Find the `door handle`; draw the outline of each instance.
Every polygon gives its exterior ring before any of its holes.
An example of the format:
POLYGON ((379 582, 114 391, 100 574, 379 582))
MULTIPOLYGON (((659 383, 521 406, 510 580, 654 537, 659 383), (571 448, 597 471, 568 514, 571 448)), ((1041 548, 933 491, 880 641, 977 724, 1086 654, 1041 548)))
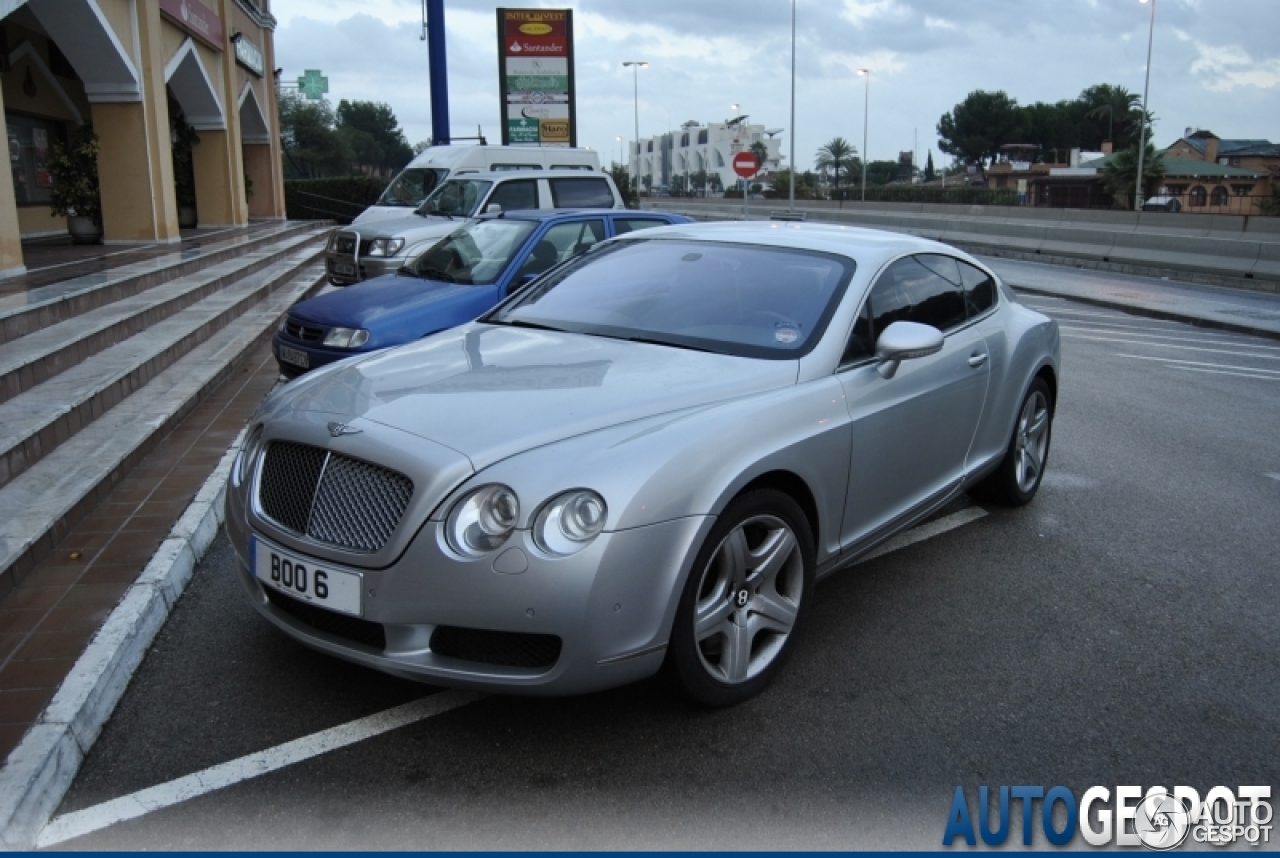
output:
POLYGON ((988 353, 973 353, 968 360, 969 367, 977 368, 983 365, 986 361, 988 357, 988 353))

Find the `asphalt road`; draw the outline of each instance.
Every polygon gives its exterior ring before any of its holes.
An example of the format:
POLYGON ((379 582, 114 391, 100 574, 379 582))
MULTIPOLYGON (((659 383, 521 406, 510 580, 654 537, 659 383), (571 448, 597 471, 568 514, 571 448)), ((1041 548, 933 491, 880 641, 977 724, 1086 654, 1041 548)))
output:
MULTIPOLYGON (((763 696, 729 711, 703 711, 682 703, 660 679, 585 697, 555 700, 489 697, 60 844, 71 849, 939 848, 955 788, 1005 784, 1066 785, 1078 796, 1091 785, 1229 786, 1280 783, 1280 344, 1043 298, 1027 298, 1062 322, 1064 370, 1048 474, 1038 499, 1024 510, 1003 510, 865 563, 819 585, 808 628, 785 673, 763 696)), ((219 537, 57 812, 78 811, 439 692, 309 652, 258 620, 231 575, 231 548, 219 537)))

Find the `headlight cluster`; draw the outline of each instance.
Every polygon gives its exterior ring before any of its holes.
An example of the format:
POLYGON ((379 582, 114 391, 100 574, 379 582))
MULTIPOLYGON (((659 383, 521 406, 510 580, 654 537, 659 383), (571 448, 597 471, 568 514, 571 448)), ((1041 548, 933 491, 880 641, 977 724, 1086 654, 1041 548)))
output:
MULTIPOLYGON (((500 548, 514 531, 519 520, 520 504, 515 492, 502 484, 490 484, 474 489, 455 504, 446 521, 446 539, 453 550, 464 556, 474 558, 500 548)), ((593 490, 575 489, 556 496, 543 505, 534 518, 532 536, 537 547, 551 556, 567 556, 582 550, 603 531, 607 515, 605 500, 593 490)))
POLYGON ((233 464, 233 469, 236 483, 241 484, 248 478, 252 465, 262 445, 263 424, 259 423, 251 429, 233 464))
POLYGON ((346 348, 351 349, 358 348, 366 344, 369 339, 369 331, 362 329, 354 329, 342 327, 336 327, 327 332, 322 344, 327 347, 346 348))
POLYGON ((369 248, 366 255, 370 257, 388 257, 396 255, 404 246, 405 240, 401 238, 390 239, 386 238, 378 238, 370 241, 369 248))

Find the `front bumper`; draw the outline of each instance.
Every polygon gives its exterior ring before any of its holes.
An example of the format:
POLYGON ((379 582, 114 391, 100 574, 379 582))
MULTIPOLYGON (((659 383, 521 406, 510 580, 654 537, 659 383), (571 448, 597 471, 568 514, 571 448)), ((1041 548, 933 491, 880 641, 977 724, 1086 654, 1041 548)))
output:
POLYGON ((290 380, 304 373, 343 359, 349 358, 364 353, 350 350, 329 349, 284 338, 281 333, 273 335, 272 346, 273 355, 276 359, 280 373, 290 380), (305 356, 306 366, 300 365, 298 352, 305 356))
MULTIPOLYGON (((362 575, 363 608, 354 633, 340 622, 319 622, 268 598, 267 589, 250 572, 249 537, 264 538, 248 525, 242 492, 228 491, 227 528, 238 558, 237 573, 255 609, 285 633, 312 648, 398 676, 448 686, 527 694, 576 694, 620 685, 652 675, 661 667, 678 598, 695 551, 712 520, 701 515, 599 536, 586 550, 567 558, 547 558, 532 543, 528 531, 518 531, 501 550, 478 560, 461 560, 444 546, 440 522, 427 521, 400 557, 383 570, 346 566, 362 575), (561 645, 552 663, 534 667, 506 665, 433 651, 433 635, 440 627, 452 631, 557 637, 561 645), (495 571, 495 565, 507 570, 525 566, 521 573, 495 571), (377 634, 371 639, 361 631, 372 627, 377 634)), ((300 545, 279 545, 297 555, 300 545)))
POLYGON ((326 249, 325 256, 326 269, 330 282, 336 285, 349 285, 386 274, 395 273, 407 261, 403 256, 389 257, 373 257, 361 256, 358 261, 351 254, 341 254, 326 249))

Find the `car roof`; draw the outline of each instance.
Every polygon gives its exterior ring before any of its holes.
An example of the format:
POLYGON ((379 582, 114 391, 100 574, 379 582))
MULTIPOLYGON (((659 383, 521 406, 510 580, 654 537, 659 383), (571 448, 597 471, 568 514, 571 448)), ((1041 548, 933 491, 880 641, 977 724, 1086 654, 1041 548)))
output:
POLYGON ((598 217, 608 215, 635 218, 660 218, 685 220, 686 216, 673 213, 649 210, 644 211, 604 208, 577 208, 575 209, 526 209, 512 210, 490 215, 483 214, 478 216, 479 219, 491 219, 498 218, 543 221, 561 218, 570 218, 590 216, 598 217))
POLYGON ((446 181, 482 179, 483 180, 496 181, 536 178, 598 178, 608 175, 602 171, 591 169, 529 169, 523 170, 469 171, 453 174, 446 181))
POLYGON ((868 228, 832 224, 761 221, 750 222, 722 221, 672 225, 627 234, 614 239, 619 241, 675 238, 699 241, 764 245, 828 252, 849 257, 861 263, 885 261, 906 253, 935 252, 971 259, 969 255, 949 245, 916 236, 868 228))

